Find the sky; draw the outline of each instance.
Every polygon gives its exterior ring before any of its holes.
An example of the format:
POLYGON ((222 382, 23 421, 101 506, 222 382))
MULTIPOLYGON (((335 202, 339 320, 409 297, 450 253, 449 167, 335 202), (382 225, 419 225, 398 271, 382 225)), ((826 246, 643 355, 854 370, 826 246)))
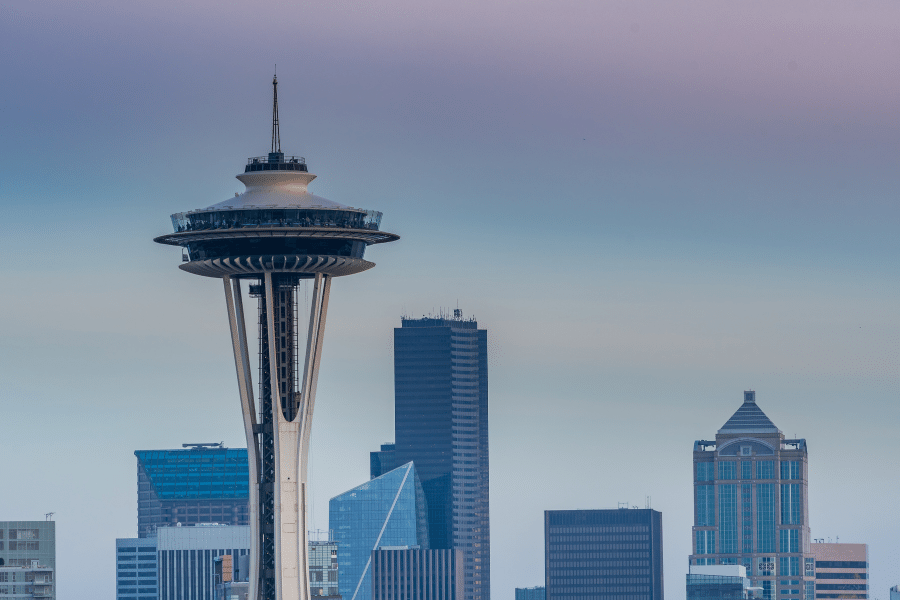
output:
POLYGON ((492 590, 495 600, 543 582, 543 510, 650 504, 664 515, 665 596, 682 599, 692 519, 691 450, 694 439, 710 439, 741 403, 743 389, 756 389, 758 404, 786 435, 808 439, 811 536, 870 544, 870 598, 883 600, 900 579, 897 458, 900 454, 900 284, 896 275, 900 140, 900 4, 892 0, 791 2, 494 0, 423 3, 409 0, 274 2, 5 0, 0 10, 0 274, 0 520, 38 519, 55 511, 59 598, 114 599, 114 538, 136 536, 136 449, 175 448, 186 442, 244 443, 221 283, 179 272, 179 251, 151 242, 171 228, 168 214, 214 204, 244 189, 233 176, 269 147, 271 76, 277 64, 283 150, 307 158, 314 193, 344 204, 383 211, 382 227, 402 240, 368 250, 376 269, 334 281, 313 427, 310 517, 315 528, 327 529, 327 499, 368 479, 368 452, 393 439, 392 331, 404 314, 415 316, 458 306, 489 332, 492 590))

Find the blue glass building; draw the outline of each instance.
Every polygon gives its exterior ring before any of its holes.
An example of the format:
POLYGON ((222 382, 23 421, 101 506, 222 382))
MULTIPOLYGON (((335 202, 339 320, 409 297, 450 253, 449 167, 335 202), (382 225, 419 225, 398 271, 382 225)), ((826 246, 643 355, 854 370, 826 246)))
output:
POLYGON ((329 526, 338 545, 338 580, 339 592, 344 600, 371 600, 371 557, 374 550, 383 546, 416 546, 427 548, 429 538, 425 497, 415 467, 410 462, 331 499, 329 505, 329 526))
POLYGON ((217 523, 229 525, 249 525, 248 499, 249 479, 247 449, 230 449, 217 444, 185 444, 189 448, 166 450, 136 450, 138 478, 138 537, 154 537, 156 528, 178 524, 217 523))

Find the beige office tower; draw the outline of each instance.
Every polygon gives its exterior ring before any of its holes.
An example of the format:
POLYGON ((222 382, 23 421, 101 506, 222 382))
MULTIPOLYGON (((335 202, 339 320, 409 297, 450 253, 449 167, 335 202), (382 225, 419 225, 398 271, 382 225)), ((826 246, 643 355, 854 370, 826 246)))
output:
POLYGON ((805 439, 787 439, 757 405, 754 391, 746 391, 742 405, 716 434, 715 441, 695 441, 693 454, 695 511, 690 565, 736 564, 744 566, 753 586, 759 588, 762 600, 816 600, 814 559, 810 549, 810 534, 807 505, 807 450, 805 439))
POLYGON ((834 543, 813 543, 810 547, 815 559, 816 586, 816 599, 829 600, 835 599, 850 600, 868 600, 868 549, 866 544, 834 543))

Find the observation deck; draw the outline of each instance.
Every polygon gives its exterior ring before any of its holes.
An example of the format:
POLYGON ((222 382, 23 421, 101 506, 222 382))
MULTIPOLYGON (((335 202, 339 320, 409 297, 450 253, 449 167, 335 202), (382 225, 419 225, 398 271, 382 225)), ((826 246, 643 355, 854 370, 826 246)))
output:
POLYGON ((212 277, 257 277, 265 271, 294 274, 299 278, 312 278, 318 273, 335 276, 354 274, 373 267, 374 263, 364 260, 366 246, 398 240, 399 236, 379 230, 382 213, 343 205, 309 193, 307 186, 316 176, 308 172, 305 159, 273 152, 266 157, 249 158, 244 172, 236 176, 247 188, 233 198, 205 208, 171 215, 174 232, 154 239, 158 243, 184 247, 182 271, 212 277))

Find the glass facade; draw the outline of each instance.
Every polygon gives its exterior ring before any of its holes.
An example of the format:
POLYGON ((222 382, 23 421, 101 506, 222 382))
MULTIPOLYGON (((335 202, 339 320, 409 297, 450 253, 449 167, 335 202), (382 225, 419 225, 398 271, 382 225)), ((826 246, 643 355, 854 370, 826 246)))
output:
POLYGON ((766 460, 762 461, 757 461, 757 479, 761 479, 766 480, 775 478, 774 473, 774 461, 770 460, 766 460))
POLYGON ((700 527, 715 525, 715 488, 711 485, 699 485, 695 487, 696 501, 696 525, 700 527))
POLYGON ((138 473, 138 537, 152 536, 157 527, 178 524, 217 523, 229 525, 249 525, 248 491, 249 487, 249 473, 246 449, 229 449, 217 445, 169 450, 136 450, 138 473))
POLYGON ((800 484, 781 484, 781 524, 801 524, 801 499, 800 484))
POLYGON ((781 461, 781 479, 786 480, 796 480, 801 479, 800 468, 801 463, 798 461, 781 461))
POLYGON ((775 484, 757 484, 757 552, 776 552, 776 520, 775 515, 776 507, 775 484))
POLYGON ((698 530, 696 533, 696 554, 700 555, 705 554, 713 554, 716 552, 715 547, 715 530, 698 530))
POLYGON ((738 553, 738 544, 737 485, 733 484, 718 485, 719 503, 719 530, 720 544, 719 553, 726 554, 738 553))
POLYGON ((662 541, 662 513, 647 509, 598 510, 545 511, 545 585, 547 597, 556 600, 574 599, 639 600, 663 600, 662 541))
POLYGON ((344 600, 372 600, 371 557, 375 549, 385 546, 418 546, 427 549, 429 540, 426 500, 413 463, 408 463, 331 499, 329 505, 329 526, 338 545, 338 590, 344 600))
POLYGON ((700 462, 696 464, 696 481, 714 481, 713 470, 716 463, 710 462, 700 462))
POLYGON ((781 529, 779 532, 780 539, 779 552, 784 553, 800 553, 800 531, 797 529, 781 529))
POLYGON ((737 479, 736 469, 737 463, 736 461, 721 461, 718 463, 719 467, 719 479, 724 480, 732 480, 737 479))
POLYGON ((401 327, 394 329, 395 402, 395 451, 398 464, 414 461, 427 499, 430 547, 437 549, 461 549, 464 554, 465 600, 490 600, 490 549, 487 332, 473 319, 463 319, 460 311, 452 317, 402 318, 401 327))

